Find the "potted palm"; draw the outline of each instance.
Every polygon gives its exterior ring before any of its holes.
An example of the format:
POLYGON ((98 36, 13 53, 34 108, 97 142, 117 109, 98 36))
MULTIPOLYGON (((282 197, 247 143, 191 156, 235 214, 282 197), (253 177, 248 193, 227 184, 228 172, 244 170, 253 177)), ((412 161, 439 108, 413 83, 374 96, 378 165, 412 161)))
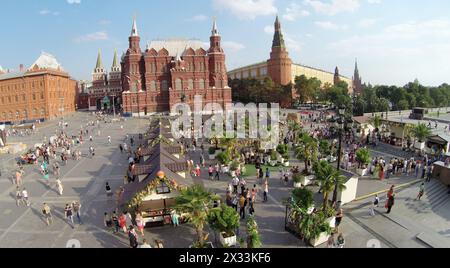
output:
POLYGON ((214 147, 210 147, 208 150, 209 154, 209 158, 210 160, 214 160, 216 157, 216 148, 214 147))
POLYGON ((237 245, 237 239, 236 235, 234 231, 239 228, 240 222, 239 214, 232 208, 223 204, 217 208, 211 209, 208 215, 208 222, 212 229, 219 232, 219 238, 222 245, 226 247, 231 247, 237 245))
POLYGON ((209 234, 205 234, 203 230, 206 223, 207 223, 209 211, 213 208, 213 201, 218 199, 218 196, 209 191, 205 190, 204 186, 198 185, 194 185, 180 191, 180 195, 176 199, 176 205, 173 206, 174 209, 182 213, 187 222, 191 224, 195 228, 197 237, 192 246, 191 247, 197 248, 201 248, 212 247, 212 243, 206 241, 208 240, 209 234))
POLYGON ((233 177, 237 176, 236 175, 236 171, 237 171, 239 167, 239 163, 237 161, 233 161, 230 165, 230 175, 233 177))
POLYGON ((307 186, 305 184, 305 177, 299 173, 295 173, 297 174, 294 174, 293 179, 294 184, 294 188, 302 188, 303 185, 307 186))
POLYGON ((419 150, 424 150, 425 148, 425 142, 427 138, 431 135, 431 131, 425 124, 419 123, 419 124, 413 127, 411 131, 412 136, 418 140, 415 143, 414 147, 419 150))
POLYGON ((247 248, 260 248, 262 245, 261 238, 259 233, 257 224, 254 218, 255 217, 250 217, 247 222, 247 248))
POLYGON ((278 157, 276 156, 278 156, 276 151, 274 150, 273 150, 270 155, 270 159, 269 164, 273 167, 277 165, 277 161, 278 157))
POLYGON ((300 208, 306 211, 307 211, 314 207, 314 200, 313 193, 309 190, 305 188, 299 188, 292 191, 292 201, 300 208))
POLYGON ((223 173, 227 173, 229 170, 228 166, 231 160, 231 157, 228 151, 226 151, 228 150, 220 152, 217 156, 217 159, 222 166, 222 171, 223 173))
POLYGON ((289 153, 288 145, 284 144, 281 144, 277 146, 277 151, 282 157, 282 159, 281 164, 287 167, 289 166, 289 153))
POLYGON ((356 160, 358 163, 358 167, 356 171, 358 175, 362 176, 366 176, 368 172, 367 167, 371 160, 371 157, 369 149, 368 149, 360 148, 362 149, 358 149, 356 153, 356 160))

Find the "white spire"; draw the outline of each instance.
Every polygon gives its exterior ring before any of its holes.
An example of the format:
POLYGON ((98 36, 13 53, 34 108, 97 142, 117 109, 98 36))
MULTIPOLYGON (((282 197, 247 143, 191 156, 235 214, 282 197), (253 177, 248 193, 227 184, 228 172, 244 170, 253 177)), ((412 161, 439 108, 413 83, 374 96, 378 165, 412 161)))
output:
POLYGON ((216 20, 214 17, 213 21, 212 36, 219 36, 219 32, 217 26, 216 20))
POLYGON ((131 36, 139 36, 138 33, 136 19, 135 17, 133 20, 133 22, 131 34, 131 36))

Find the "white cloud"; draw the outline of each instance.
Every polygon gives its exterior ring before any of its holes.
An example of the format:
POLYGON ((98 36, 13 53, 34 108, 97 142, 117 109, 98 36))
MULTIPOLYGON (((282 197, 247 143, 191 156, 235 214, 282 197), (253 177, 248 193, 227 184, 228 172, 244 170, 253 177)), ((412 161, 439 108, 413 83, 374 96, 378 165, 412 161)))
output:
POLYGON ((81 4, 81 0, 67 0, 67 3, 72 5, 73 4, 81 4))
POLYGON ((315 25, 323 29, 328 30, 344 30, 348 29, 348 26, 346 25, 338 25, 332 22, 328 21, 317 21, 316 20, 315 25))
POLYGON ((357 35, 331 43, 328 47, 336 56, 348 58, 351 57, 365 58, 365 62, 371 62, 370 66, 367 66, 367 76, 374 78, 380 83, 386 84, 393 83, 399 85, 410 81, 420 74, 419 79, 427 83, 436 85, 445 81, 450 73, 450 67, 448 63, 450 60, 450 19, 445 18, 418 22, 412 21, 391 25, 374 34, 367 34, 357 35))
POLYGON ((81 36, 77 37, 74 41, 78 43, 84 42, 88 42, 104 40, 109 40, 109 37, 106 31, 98 31, 100 32, 91 33, 81 36))
POLYGON ((56 11, 52 11, 47 9, 44 9, 40 11, 39 10, 39 14, 43 16, 49 15, 58 16, 60 15, 60 12, 56 11))
POLYGON ((242 44, 237 42, 229 41, 225 41, 223 42, 222 43, 222 47, 228 52, 236 52, 240 50, 245 49, 245 46, 242 44))
POLYGON ((98 23, 101 25, 108 25, 112 23, 112 21, 104 19, 105 20, 100 20, 98 23))
POLYGON ((370 4, 381 4, 382 2, 382 0, 368 0, 366 1, 370 4))
POLYGON ((264 27, 264 32, 267 34, 273 35, 274 33, 274 26, 270 25, 264 27))
POLYGON ((295 21, 300 17, 305 17, 310 15, 309 11, 303 9, 301 6, 294 2, 293 2, 286 8, 286 12, 283 16, 284 19, 290 21, 295 21))
POLYGON ((240 19, 254 19, 259 16, 264 16, 276 14, 278 10, 277 9, 274 4, 274 0, 213 0, 213 5, 216 10, 229 10, 232 14, 236 16, 240 19))
POLYGON ((360 6, 360 4, 359 0, 333 0, 329 1, 319 0, 304 0, 304 4, 311 6, 316 12, 332 16, 342 12, 353 12, 357 10, 360 6))
POLYGON ((379 19, 368 18, 367 19, 363 19, 359 21, 358 26, 362 28, 368 28, 376 24, 378 20, 379 19))
POLYGON ((196 15, 188 19, 188 21, 204 21, 208 20, 208 16, 201 14, 197 15, 196 15))

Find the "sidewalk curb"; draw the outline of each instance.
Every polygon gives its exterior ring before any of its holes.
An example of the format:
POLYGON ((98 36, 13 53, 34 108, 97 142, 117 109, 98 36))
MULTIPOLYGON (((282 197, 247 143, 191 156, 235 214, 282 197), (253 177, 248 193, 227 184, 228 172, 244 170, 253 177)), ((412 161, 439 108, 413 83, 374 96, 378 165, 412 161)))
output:
MULTIPOLYGON (((380 195, 381 194, 386 193, 390 190, 388 189, 384 190, 383 190, 369 194, 359 197, 358 197, 351 202, 353 202, 360 201, 376 195, 380 195)), ((418 183, 422 181, 422 179, 416 179, 416 180, 396 186, 396 189, 409 187, 410 186, 418 183)))

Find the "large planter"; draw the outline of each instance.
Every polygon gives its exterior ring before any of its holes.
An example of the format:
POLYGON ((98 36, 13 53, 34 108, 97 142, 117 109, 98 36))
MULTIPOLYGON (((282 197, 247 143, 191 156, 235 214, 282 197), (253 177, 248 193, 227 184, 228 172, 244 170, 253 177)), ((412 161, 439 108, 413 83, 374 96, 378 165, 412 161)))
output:
POLYGON ((305 178, 304 181, 303 185, 306 186, 311 185, 309 184, 313 184, 312 183, 315 178, 315 175, 311 175, 303 177, 305 178))
POLYGON ((215 160, 216 156, 215 154, 209 154, 209 160, 215 160))
POLYGON ((364 169, 357 169, 356 172, 358 175, 364 177, 362 176, 367 176, 368 172, 368 169, 366 168, 364 169))
POLYGON ((277 160, 270 160, 269 162, 270 166, 275 167, 277 164, 277 160))
POLYGON ((284 161, 283 164, 285 167, 289 167, 290 165, 289 161, 284 161))
POLYGON ((329 225, 331 228, 335 228, 336 226, 336 217, 332 216, 334 217, 331 217, 326 220, 329 225))
POLYGON ((294 182, 294 188, 302 188, 303 185, 302 182, 294 182))
POLYGON ((230 171, 230 175, 231 177, 235 177, 236 175, 236 171, 230 171))
POLYGON ((424 150, 425 148, 425 142, 417 142, 414 144, 414 148, 420 150, 424 150))
POLYGON ((229 171, 229 167, 227 166, 222 166, 222 173, 228 173, 229 171))
POLYGON ((219 235, 219 238, 222 245, 226 247, 232 247, 237 245, 237 239, 236 235, 234 235, 230 237, 224 237, 224 233, 221 232, 219 235))
POLYGON ((318 238, 312 239, 309 241, 311 246, 316 247, 327 242, 330 236, 328 233, 324 232, 320 234, 318 238))

